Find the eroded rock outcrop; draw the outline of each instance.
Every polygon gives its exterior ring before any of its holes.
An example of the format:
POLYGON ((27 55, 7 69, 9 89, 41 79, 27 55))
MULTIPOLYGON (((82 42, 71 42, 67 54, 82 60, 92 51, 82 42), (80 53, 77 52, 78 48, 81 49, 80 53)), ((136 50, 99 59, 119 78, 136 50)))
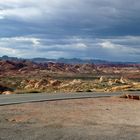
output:
POLYGON ((44 89, 48 87, 59 86, 61 83, 61 81, 52 79, 42 79, 38 80, 25 80, 21 82, 22 86, 23 86, 24 83, 24 89, 44 89))

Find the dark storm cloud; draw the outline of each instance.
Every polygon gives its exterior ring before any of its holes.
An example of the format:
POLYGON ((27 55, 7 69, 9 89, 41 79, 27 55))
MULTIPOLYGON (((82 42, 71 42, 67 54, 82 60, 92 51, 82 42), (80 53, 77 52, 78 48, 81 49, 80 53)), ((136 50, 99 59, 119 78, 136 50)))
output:
POLYGON ((4 1, 0 1, 0 31, 1 29, 0 38, 0 54, 3 55, 5 54, 24 57, 34 57, 38 56, 43 57, 71 57, 92 58, 96 58, 116 60, 117 59, 123 60, 138 61, 140 60, 140 56, 138 55, 140 51, 140 25, 140 15, 139 17, 140 9, 140 1, 138 0, 81 0, 42 0, 38 1, 32 0, 6 0, 4 1), (30 56, 30 52, 34 52, 34 56, 30 56), (8 50, 11 50, 11 53, 8 53, 8 50))

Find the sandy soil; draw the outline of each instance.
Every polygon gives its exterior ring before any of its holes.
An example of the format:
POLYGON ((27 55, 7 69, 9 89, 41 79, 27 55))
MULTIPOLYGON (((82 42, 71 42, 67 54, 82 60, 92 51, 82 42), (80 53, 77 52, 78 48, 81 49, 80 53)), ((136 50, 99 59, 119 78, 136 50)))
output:
POLYGON ((77 100, 55 101, 50 102, 34 103, 23 104, 19 105, 5 106, 0 106, 0 140, 125 140, 140 140, 140 101, 135 100, 123 99, 116 97, 111 98, 91 99, 77 100))

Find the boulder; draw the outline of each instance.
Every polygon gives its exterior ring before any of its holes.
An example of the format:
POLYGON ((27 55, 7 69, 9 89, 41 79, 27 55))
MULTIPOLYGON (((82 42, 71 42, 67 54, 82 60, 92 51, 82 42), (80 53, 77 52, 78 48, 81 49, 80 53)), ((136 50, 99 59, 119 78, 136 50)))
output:
POLYGON ((100 83, 105 82, 109 81, 108 80, 107 77, 103 76, 101 76, 99 80, 100 83))
POLYGON ((120 83, 124 84, 129 82, 128 81, 127 79, 124 79, 124 77, 121 77, 120 79, 120 83))
POLYGON ((75 79, 69 83, 70 85, 81 84, 83 82, 79 79, 80 80, 75 79))
POLYGON ((5 91, 1 94, 8 95, 13 94, 13 92, 9 91, 5 91))
POLYGON ((55 80, 50 80, 49 82, 51 86, 59 86, 61 83, 61 81, 55 80))

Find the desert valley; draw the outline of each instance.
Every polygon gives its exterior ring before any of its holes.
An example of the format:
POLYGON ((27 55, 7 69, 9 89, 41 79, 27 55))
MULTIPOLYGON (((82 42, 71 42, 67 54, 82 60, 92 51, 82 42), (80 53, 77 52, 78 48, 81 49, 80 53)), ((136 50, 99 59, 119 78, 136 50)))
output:
POLYGON ((2 59, 0 61, 0 94, 12 94, 17 93, 15 94, 28 93, 38 93, 42 92, 51 93, 57 93, 62 92, 66 93, 77 92, 105 92, 128 91, 140 91, 140 64, 128 64, 122 63, 118 64, 108 63, 97 64, 91 63, 74 64, 53 62, 45 62, 41 63, 29 60, 22 60, 18 59, 16 60, 10 59, 6 60, 2 59))

